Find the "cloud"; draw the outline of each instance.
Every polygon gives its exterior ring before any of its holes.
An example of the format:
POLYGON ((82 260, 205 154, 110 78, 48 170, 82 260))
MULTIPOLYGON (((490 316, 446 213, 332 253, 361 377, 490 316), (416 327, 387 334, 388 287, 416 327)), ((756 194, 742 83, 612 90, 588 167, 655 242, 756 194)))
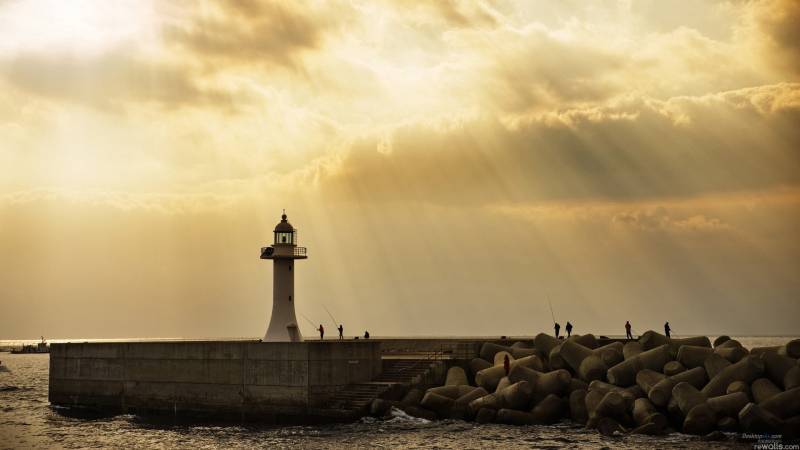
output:
POLYGON ((0 195, 0 211, 33 206, 49 205, 60 208, 87 208, 98 207, 107 208, 122 212, 141 212, 171 215, 178 214, 192 214, 204 212, 219 212, 224 211, 237 203, 241 196, 237 195, 213 193, 202 193, 164 194, 154 193, 138 194, 116 191, 88 191, 57 189, 36 189, 38 190, 20 191, 0 195))
POLYGON ((79 103, 107 111, 118 110, 131 105, 170 109, 184 107, 199 107, 224 112, 233 112, 249 105, 261 96, 254 88, 263 89, 259 82, 252 82, 273 73, 261 69, 279 67, 303 71, 302 56, 321 47, 324 35, 347 17, 345 5, 326 4, 319 7, 297 7, 287 2, 236 0, 228 2, 211 2, 200 5, 161 4, 156 9, 160 15, 152 25, 153 35, 143 39, 139 36, 128 36, 114 45, 91 51, 50 46, 32 49, 23 47, 3 52, 0 56, 0 78, 13 87, 54 103, 67 102, 79 103), (228 76, 245 67, 246 77, 228 76))
POLYGON ((222 90, 217 87, 205 87, 195 80, 191 70, 185 66, 149 60, 126 46, 96 55, 83 56, 68 54, 25 53, 0 61, 0 76, 12 87, 45 99, 85 104, 103 109, 116 110, 130 103, 151 103, 160 107, 171 108, 202 105, 216 107, 222 110, 234 108, 233 93, 222 90))
POLYGON ((667 2, 656 0, 639 0, 629 3, 629 7, 636 16, 643 29, 666 33, 682 28, 696 30, 707 36, 716 40, 728 40, 734 32, 739 7, 746 2, 723 0, 713 0, 700 2, 693 0, 674 0, 667 2), (686 14, 690 9, 692 14, 686 14))
POLYGON ((487 100, 505 112, 535 109, 540 110, 577 102, 601 101, 619 94, 625 87, 619 75, 630 68, 632 62, 620 52, 604 48, 591 42, 565 40, 540 27, 530 27, 521 31, 501 30, 495 31, 489 40, 482 34, 473 34, 465 38, 470 45, 481 50, 487 64, 481 77, 487 83, 482 87, 487 100), (504 42, 501 47, 496 42, 504 42))
POLYGON ((396 0, 387 2, 401 14, 409 14, 415 22, 431 22, 431 17, 435 18, 447 27, 461 28, 466 27, 490 28, 499 24, 498 17, 499 13, 482 2, 478 2, 458 0, 445 0, 432 2, 413 0, 396 0))
POLYGON ((167 25, 163 32, 166 45, 183 50, 196 60, 210 67, 230 65, 259 66, 275 66, 298 70, 302 68, 302 59, 304 54, 318 49, 322 46, 325 34, 334 28, 338 20, 345 16, 346 4, 322 6, 315 8, 298 6, 290 2, 245 0, 205 3, 204 7, 181 11, 181 17, 172 24, 167 25))
POLYGON ((709 218, 702 214, 680 218, 672 217, 666 208, 659 207, 649 209, 626 211, 614 215, 611 220, 613 225, 649 232, 657 231, 687 233, 701 232, 705 233, 731 230, 731 226, 717 218, 709 218))
POLYGON ((512 201, 591 199, 627 199, 690 196, 709 193, 756 189, 800 183, 800 161, 795 150, 800 146, 798 84, 780 84, 698 97, 680 97, 664 101, 634 97, 603 107, 578 108, 503 122, 494 117, 480 116, 433 123, 419 122, 398 127, 391 134, 391 152, 377 151, 387 146, 384 135, 355 141, 336 171, 322 181, 324 190, 365 201, 408 200, 439 203, 486 203, 512 201))
POLYGON ((764 0, 751 3, 748 13, 749 26, 754 27, 762 52, 765 52, 771 63, 780 68, 788 71, 795 76, 800 75, 800 3, 793 0, 764 0))

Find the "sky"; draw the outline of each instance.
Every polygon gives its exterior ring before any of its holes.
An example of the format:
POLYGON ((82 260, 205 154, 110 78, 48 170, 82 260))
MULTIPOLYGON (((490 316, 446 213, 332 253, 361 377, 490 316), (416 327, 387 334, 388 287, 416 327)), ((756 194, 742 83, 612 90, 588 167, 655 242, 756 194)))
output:
POLYGON ((326 2, 89 0, 0 0, 0 323, 0 338, 261 337, 271 312, 272 262, 258 259, 284 207, 310 257, 297 263, 295 299, 302 333, 314 335, 313 322, 334 329, 327 308, 349 335, 531 335, 552 329, 552 318, 575 325, 575 333, 622 334, 627 319, 637 334, 670 322, 675 334, 799 334, 800 300, 800 2, 789 0, 523 0, 334 0, 326 2))

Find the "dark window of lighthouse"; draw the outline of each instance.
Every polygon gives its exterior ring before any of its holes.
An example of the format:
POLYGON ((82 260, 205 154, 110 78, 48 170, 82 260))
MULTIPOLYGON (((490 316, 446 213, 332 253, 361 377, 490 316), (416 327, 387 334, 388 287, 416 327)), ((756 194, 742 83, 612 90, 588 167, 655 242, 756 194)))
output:
POLYGON ((278 244, 292 244, 293 242, 292 235, 294 234, 290 232, 278 232, 276 233, 275 234, 275 243, 278 244))
POLYGON ((292 300, 292 298, 291 294, 288 298, 288 299, 291 303, 292 300))

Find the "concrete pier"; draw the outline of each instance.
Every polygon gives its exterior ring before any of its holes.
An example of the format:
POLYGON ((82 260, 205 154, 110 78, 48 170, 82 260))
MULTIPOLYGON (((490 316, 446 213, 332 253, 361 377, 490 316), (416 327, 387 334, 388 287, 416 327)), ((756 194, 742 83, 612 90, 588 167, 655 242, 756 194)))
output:
POLYGON ((321 420, 350 420, 366 412, 356 410, 375 398, 390 397, 397 386, 426 388, 437 383, 444 383, 447 369, 457 364, 466 369, 486 342, 509 347, 514 341, 533 345, 532 338, 383 338, 374 339, 289 342, 229 341, 179 341, 51 344, 49 401, 54 405, 133 413, 153 413, 186 416, 206 416, 267 422, 313 422, 321 420))

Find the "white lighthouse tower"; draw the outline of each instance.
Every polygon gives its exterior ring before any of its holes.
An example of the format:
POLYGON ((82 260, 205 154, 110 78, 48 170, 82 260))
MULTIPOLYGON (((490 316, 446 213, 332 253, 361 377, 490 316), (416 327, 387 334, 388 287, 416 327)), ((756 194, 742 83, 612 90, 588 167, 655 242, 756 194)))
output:
POLYGON ((307 259, 306 248, 297 246, 297 231, 287 220, 285 211, 274 230, 274 243, 270 246, 261 248, 261 259, 273 259, 273 305, 271 319, 263 341, 280 342, 290 341, 294 342, 303 341, 297 324, 294 303, 294 262, 298 259, 307 259))

